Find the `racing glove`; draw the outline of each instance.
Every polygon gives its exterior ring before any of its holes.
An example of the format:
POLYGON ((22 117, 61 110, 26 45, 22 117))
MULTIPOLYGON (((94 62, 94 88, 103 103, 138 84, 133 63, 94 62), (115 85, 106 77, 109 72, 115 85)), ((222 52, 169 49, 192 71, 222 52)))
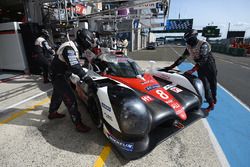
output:
POLYGON ((79 76, 73 73, 72 73, 70 77, 69 77, 71 81, 73 84, 77 84, 80 80, 79 76))
POLYGON ((83 82, 88 83, 92 81, 91 77, 90 77, 87 75, 86 75, 82 77, 81 80, 83 82))
POLYGON ((88 91, 93 91, 91 92, 96 93, 97 91, 97 85, 92 79, 92 78, 87 75, 83 76, 85 77, 82 77, 81 81, 85 84, 86 84, 88 88, 85 88, 86 90, 85 89, 86 93, 88 89, 88 91))
POLYGON ((179 65, 188 57, 188 53, 186 52, 188 52, 186 49, 182 56, 179 57, 173 64, 168 67, 165 67, 164 69, 166 72, 173 69, 174 68, 179 65))

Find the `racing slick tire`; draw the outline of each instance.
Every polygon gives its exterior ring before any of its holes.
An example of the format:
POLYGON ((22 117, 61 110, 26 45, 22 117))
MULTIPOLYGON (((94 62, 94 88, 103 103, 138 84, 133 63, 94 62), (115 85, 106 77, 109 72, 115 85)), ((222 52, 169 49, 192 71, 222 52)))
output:
POLYGON ((103 120, 102 111, 99 100, 97 96, 97 95, 92 92, 89 94, 88 103, 88 110, 92 119, 92 120, 97 128, 98 129, 102 129, 103 125, 103 120))

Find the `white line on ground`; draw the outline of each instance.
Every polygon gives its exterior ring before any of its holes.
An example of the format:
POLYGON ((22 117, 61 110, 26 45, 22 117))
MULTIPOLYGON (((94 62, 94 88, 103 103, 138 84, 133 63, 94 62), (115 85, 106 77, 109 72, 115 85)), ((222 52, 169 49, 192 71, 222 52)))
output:
POLYGON ((218 58, 216 59, 227 63, 238 65, 242 66, 241 67, 249 70, 250 68, 249 69, 248 64, 244 63, 235 63, 231 61, 222 59, 220 58, 218 58))
POLYGON ((208 122, 207 123, 207 119, 202 119, 202 121, 205 127, 208 131, 210 140, 211 140, 213 146, 217 155, 222 166, 223 167, 229 167, 230 165, 223 151, 216 138, 208 122))
POLYGON ((242 63, 242 62, 238 64, 245 66, 249 66, 250 65, 246 63, 242 63))
POLYGON ((219 58, 217 59, 227 63, 234 64, 236 64, 232 62, 227 60, 219 59, 219 58))
MULTIPOLYGON (((227 167, 230 166, 227 159, 225 155, 216 138, 209 124, 206 119, 201 119, 204 121, 202 121, 209 134, 209 137, 213 146, 218 157, 220 162, 223 167, 227 167)), ((181 56, 174 48, 170 47, 177 55, 181 56)), ((221 84, 220 87, 222 87, 221 84)))
POLYGON ((241 65, 242 68, 249 70, 250 68, 245 66, 241 65))
POLYGON ((40 96, 49 92, 52 91, 52 87, 51 89, 46 90, 48 91, 42 92, 40 93, 31 97, 21 101, 17 103, 5 108, 6 109, 0 110, 0 112, 3 112, 7 110, 17 106, 26 102, 40 96))
POLYGON ((179 56, 181 56, 181 54, 176 51, 173 47, 169 47, 179 56))

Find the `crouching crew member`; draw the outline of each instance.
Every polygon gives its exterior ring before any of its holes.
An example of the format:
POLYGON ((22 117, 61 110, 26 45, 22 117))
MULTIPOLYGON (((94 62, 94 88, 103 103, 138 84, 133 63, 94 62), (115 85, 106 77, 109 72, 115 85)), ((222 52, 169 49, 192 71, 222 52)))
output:
POLYGON ((48 76, 49 78, 50 65, 53 58, 53 56, 55 53, 55 52, 51 46, 50 46, 48 42, 49 38, 49 33, 47 30, 43 29, 41 31, 41 35, 36 39, 35 43, 35 47, 34 49, 35 55, 33 56, 36 63, 42 68, 43 76, 44 83, 48 83, 49 81, 48 76))

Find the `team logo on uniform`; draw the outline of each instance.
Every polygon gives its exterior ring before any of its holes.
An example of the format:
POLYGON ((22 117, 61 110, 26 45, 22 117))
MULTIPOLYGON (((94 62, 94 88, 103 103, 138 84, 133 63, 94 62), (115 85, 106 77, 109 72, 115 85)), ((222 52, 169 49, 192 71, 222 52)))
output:
POLYGON ((75 65, 79 63, 75 54, 75 51, 73 50, 68 50, 67 52, 67 56, 70 64, 71 66, 75 65))
POLYGON ((111 112, 111 107, 110 107, 107 105, 103 103, 101 103, 101 106, 108 111, 111 112))

